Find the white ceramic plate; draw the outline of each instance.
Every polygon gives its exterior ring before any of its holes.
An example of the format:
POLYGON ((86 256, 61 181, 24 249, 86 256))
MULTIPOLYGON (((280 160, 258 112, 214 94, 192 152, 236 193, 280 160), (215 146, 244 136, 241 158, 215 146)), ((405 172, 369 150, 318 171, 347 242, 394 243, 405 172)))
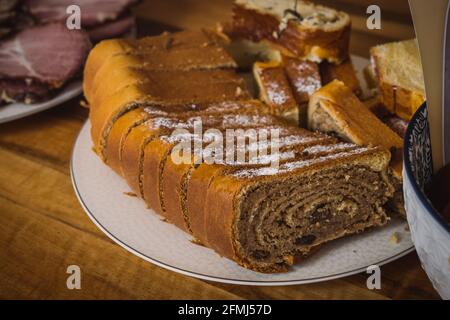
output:
MULTIPOLYGON (((248 270, 204 247, 193 244, 189 235, 181 231, 174 226, 162 221, 160 217, 147 208, 142 200, 125 195, 129 188, 123 179, 117 175, 110 169, 94 154, 89 132, 90 126, 88 121, 83 127, 74 146, 71 164, 71 175, 75 191, 82 206, 92 220, 101 230, 122 247, 146 260, 164 268, 187 275, 208 280, 237 284, 256 285, 290 285, 323 281, 342 277, 365 271, 367 267, 374 264, 381 265, 397 259, 413 250, 412 244, 406 222, 394 219, 385 227, 358 235, 338 240, 326 245, 316 254, 304 262, 293 267, 290 272, 281 274, 262 274, 248 270), (391 237, 396 232, 400 239, 399 244, 392 243, 391 237)), ((355 57, 353 62, 359 71, 367 64, 367 60, 355 57)))
POLYGON ((3 123, 18 119, 43 111, 58 105, 67 101, 73 98, 82 93, 82 83, 79 79, 68 84, 64 89, 51 99, 40 103, 32 104, 14 103, 3 106, 0 106, 0 123, 3 123))

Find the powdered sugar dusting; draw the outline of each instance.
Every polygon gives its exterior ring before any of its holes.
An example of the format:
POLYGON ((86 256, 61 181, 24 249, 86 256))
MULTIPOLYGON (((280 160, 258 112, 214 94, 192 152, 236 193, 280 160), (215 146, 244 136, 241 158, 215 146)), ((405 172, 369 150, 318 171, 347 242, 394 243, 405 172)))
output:
POLYGON ((360 147, 353 150, 330 154, 314 158, 285 163, 280 164, 279 169, 266 167, 262 168, 253 168, 242 170, 237 171, 232 175, 238 178, 249 178, 261 176, 269 176, 277 174, 291 172, 300 169, 308 167, 313 165, 322 164, 333 160, 340 159, 344 159, 351 156, 365 153, 372 149, 364 147, 360 147))

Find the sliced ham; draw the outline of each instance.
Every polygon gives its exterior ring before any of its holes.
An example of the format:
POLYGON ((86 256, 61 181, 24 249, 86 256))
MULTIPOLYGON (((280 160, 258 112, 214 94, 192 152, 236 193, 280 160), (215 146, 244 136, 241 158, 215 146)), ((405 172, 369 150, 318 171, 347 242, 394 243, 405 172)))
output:
POLYGON ((44 100, 49 97, 50 93, 49 87, 39 82, 33 81, 29 81, 9 79, 0 79, 0 105, 1 105, 17 101, 23 101, 27 103, 44 100))
POLYGON ((60 87, 79 72, 86 58, 91 46, 87 33, 80 30, 68 30, 62 23, 54 23, 45 25, 28 28, 0 42, 0 86, 1 100, 8 100, 4 96, 21 100, 20 87, 25 91, 37 91, 41 94, 43 86, 52 89, 60 87))
POLYGON ((78 5, 81 10, 81 27, 86 28, 102 24, 107 21, 111 21, 116 19, 123 13, 133 4, 137 2, 136 0, 25 0, 24 3, 29 12, 41 23, 45 23, 59 21, 65 21, 69 15, 66 12, 67 7, 71 5, 78 5))

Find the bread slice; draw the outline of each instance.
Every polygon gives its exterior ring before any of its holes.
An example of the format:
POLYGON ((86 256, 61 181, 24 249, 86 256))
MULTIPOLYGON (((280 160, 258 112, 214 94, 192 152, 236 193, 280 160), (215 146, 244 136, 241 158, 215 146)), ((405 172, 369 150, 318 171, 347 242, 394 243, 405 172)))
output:
POLYGON ((377 78, 381 101, 389 111, 406 120, 410 119, 417 109, 425 101, 425 90, 422 70, 418 46, 415 39, 390 43, 373 47, 370 51, 372 67, 377 78))
POLYGON ((361 87, 354 68, 352 61, 350 57, 349 57, 340 64, 331 64, 327 62, 321 63, 320 68, 321 77, 323 85, 327 84, 333 80, 339 80, 342 82, 353 91, 355 95, 360 96, 362 93, 361 87))
POLYGON ((273 61, 267 62, 255 62, 253 69, 254 77, 258 86, 260 99, 268 105, 272 114, 282 117, 288 121, 301 127, 306 127, 307 117, 306 111, 309 98, 310 95, 321 87, 321 81, 319 71, 317 64, 309 61, 283 56, 280 62, 273 61))
MULTIPOLYGON (((175 198, 166 197, 164 190, 164 173, 167 162, 172 160, 172 151, 174 147, 184 139, 189 139, 188 141, 196 140, 203 147, 207 147, 211 142, 194 134, 193 128, 188 125, 182 127, 193 135, 191 136, 183 134, 179 137, 172 134, 168 136, 162 136, 148 144, 145 148, 144 164, 142 173, 143 177, 144 199, 158 213, 170 221, 174 220, 176 221, 182 219, 174 219, 174 213, 168 212, 165 199, 170 199, 170 201, 178 201, 179 197, 175 198)), ((244 112, 237 114, 230 114, 228 113, 212 115, 202 115, 195 118, 202 121, 203 134, 206 130, 211 129, 222 134, 221 138, 225 137, 226 130, 235 129, 245 130, 249 128, 254 129, 280 124, 280 120, 269 115, 262 115, 252 113, 248 114, 244 112)), ((169 189, 174 189, 179 188, 179 185, 172 185, 169 189)), ((192 119, 186 119, 186 124, 190 124, 192 119)), ((226 146, 222 145, 224 151, 226 146)))
POLYGON ((114 123, 123 115, 127 112, 145 105, 149 102, 146 93, 137 85, 130 85, 108 97, 97 107, 89 109, 89 116, 91 124, 91 135, 94 145, 94 149, 103 161, 105 161, 105 146, 107 142, 110 131, 114 123))
POLYGON ((319 71, 319 67, 316 63, 305 60, 283 56, 283 62, 284 68, 298 106, 298 119, 299 126, 305 128, 307 124, 307 104, 311 95, 322 86, 322 83, 319 71))
POLYGON ((116 120, 112 126, 107 139, 107 143, 104 148, 105 162, 117 173, 121 175, 123 174, 121 167, 121 156, 123 149, 123 144, 127 137, 134 128, 142 124, 150 118, 151 114, 145 111, 144 108, 138 108, 127 112, 116 120))
MULTIPOLYGON (((308 128, 337 136, 343 140, 366 146, 381 146, 392 153, 392 159, 390 164, 391 170, 391 177, 397 189, 397 193, 402 193, 402 156, 403 142, 402 138, 379 119, 353 94, 351 90, 338 80, 334 80, 311 96, 308 112, 308 128)), ((402 195, 396 195, 396 201, 401 201, 392 205, 397 207, 400 215, 404 216, 403 204, 403 199, 402 195)))
POLYGON ((323 243, 350 234, 360 232, 368 227, 383 225, 387 219, 381 206, 392 193, 392 189, 386 177, 386 168, 390 157, 388 152, 380 149, 358 147, 350 151, 333 150, 333 146, 317 147, 312 146, 294 160, 282 164, 277 171, 267 167, 224 169, 216 165, 201 165, 191 177, 188 188, 188 211, 193 234, 203 244, 213 249, 221 255, 234 260, 244 267, 261 272, 284 272, 293 264, 295 256, 306 256, 323 243))
POLYGON ((305 1, 277 0, 236 0, 233 11, 233 23, 230 35, 232 39, 242 38, 257 42, 266 40, 280 47, 284 54, 317 62, 325 60, 334 63, 339 63, 347 58, 350 35, 351 24, 349 16, 345 13, 305 1))
POLYGON ((403 141, 399 136, 383 123, 371 112, 364 105, 352 92, 345 84, 338 80, 334 80, 314 93, 310 99, 308 111, 308 129, 315 130, 336 135, 342 139, 359 145, 382 146, 388 150, 395 149, 402 149, 403 145, 403 141))
POLYGON ((283 66, 276 62, 255 62, 253 69, 253 74, 259 89, 259 98, 268 105, 272 114, 283 117, 294 124, 299 124, 299 109, 283 66))

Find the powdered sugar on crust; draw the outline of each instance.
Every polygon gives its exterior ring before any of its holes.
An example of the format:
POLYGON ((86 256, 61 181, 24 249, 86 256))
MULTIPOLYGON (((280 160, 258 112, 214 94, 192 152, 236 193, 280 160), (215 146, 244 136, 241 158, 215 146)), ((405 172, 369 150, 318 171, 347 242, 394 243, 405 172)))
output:
POLYGON ((296 170, 305 168, 309 167, 313 165, 322 164, 322 165, 332 161, 339 160, 344 160, 349 157, 357 155, 361 155, 371 150, 375 150, 372 148, 360 147, 353 150, 340 152, 321 156, 309 159, 302 160, 280 164, 279 168, 266 167, 260 168, 248 168, 236 171, 232 175, 237 178, 251 178, 265 176, 269 176, 276 175, 282 173, 287 173, 292 172, 296 170))

